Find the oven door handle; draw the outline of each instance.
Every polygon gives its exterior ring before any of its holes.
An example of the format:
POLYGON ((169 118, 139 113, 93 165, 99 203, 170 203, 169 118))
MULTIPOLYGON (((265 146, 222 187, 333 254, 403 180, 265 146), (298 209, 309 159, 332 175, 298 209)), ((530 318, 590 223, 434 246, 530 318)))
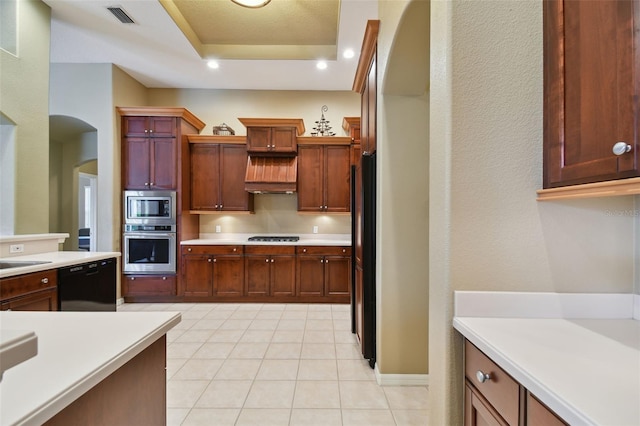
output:
POLYGON ((124 238, 148 239, 153 238, 169 238, 175 240, 177 234, 173 232, 169 233, 161 232, 124 232, 124 238))

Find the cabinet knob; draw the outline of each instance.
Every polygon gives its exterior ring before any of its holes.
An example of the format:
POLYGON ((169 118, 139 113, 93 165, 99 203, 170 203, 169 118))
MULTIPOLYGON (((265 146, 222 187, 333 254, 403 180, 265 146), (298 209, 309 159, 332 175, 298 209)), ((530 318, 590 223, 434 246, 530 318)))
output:
POLYGON ((214 207, 216 209, 220 208, 218 207, 220 206, 216 204, 214 207))
POLYGON ((219 207, 222 211, 223 208, 223 205, 221 204, 220 203, 219 207))
POLYGON ((211 263, 212 261, 212 259, 210 258, 208 258, 208 262, 211 263))
POLYGON ((150 182, 149 186, 150 184, 150 186, 154 186, 154 182, 150 182))
POLYGON ((621 141, 622 142, 618 142, 614 145, 612 150, 615 155, 619 156, 629 152, 633 149, 631 145, 621 141))
POLYGON ((164 276, 162 278, 163 282, 165 280, 167 280, 167 278, 168 277, 164 276))
POLYGON ((133 281, 134 279, 135 281, 135 277, 130 277, 129 280, 133 281))
POLYGON ((265 258, 265 262, 268 263, 269 261, 268 257, 266 260, 265 258))
POLYGON ((342 249, 342 252, 345 253, 346 253, 346 249, 342 249))
POLYGON ((303 248, 303 253, 306 253, 307 251, 306 247, 304 250, 303 248))
POLYGON ((217 261, 217 259, 214 258, 213 261, 215 264, 217 261))
POLYGON ((479 369, 476 373, 476 377, 477 379, 480 383, 484 383, 491 380, 491 377, 490 373, 485 373, 480 370, 479 369))
POLYGON ((149 133, 153 133, 153 130, 151 129, 150 128, 149 133))
POLYGON ((144 132, 147 133, 150 131, 147 129, 145 129, 144 132))
POLYGON ((271 263, 274 263, 274 259, 271 259, 271 263))
POLYGON ((42 280, 41 278, 41 283, 44 284, 48 284, 49 281, 48 278, 43 278, 42 280))
POLYGON ((320 263, 324 263, 324 259, 322 259, 321 258, 320 263))
POLYGON ((236 252, 237 250, 237 248, 233 248, 233 252, 236 252))
POLYGON ((190 252, 192 251, 192 248, 188 248, 187 251, 190 252))
POLYGON ((145 186, 149 186, 149 183, 145 182, 144 186, 145 184, 145 186))

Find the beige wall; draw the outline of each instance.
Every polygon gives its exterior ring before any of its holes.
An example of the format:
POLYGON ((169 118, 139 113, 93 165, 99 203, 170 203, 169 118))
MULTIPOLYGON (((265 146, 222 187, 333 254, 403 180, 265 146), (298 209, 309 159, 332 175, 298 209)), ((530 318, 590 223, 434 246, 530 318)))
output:
POLYGON ((430 421, 434 424, 461 424, 461 339, 451 327, 454 290, 554 291, 562 292, 631 292, 633 287, 634 263, 634 217, 618 213, 634 208, 633 197, 625 197, 539 203, 534 192, 542 184, 542 6, 540 1, 502 1, 460 2, 432 1, 430 171, 430 421))
MULTIPOLYGON (((15 215, 14 234, 43 233, 49 232, 49 211, 48 206, 49 194, 48 177, 49 152, 48 148, 49 126, 48 106, 49 92, 49 72, 50 8, 40 1, 20 1, 18 7, 18 56, 0 50, 0 112, 16 125, 15 167, 15 215)), ((3 198, 3 202, 11 201, 3 198)))
MULTIPOLYGON (((329 121, 333 131, 339 136, 348 135, 342 128, 343 116, 360 116, 360 99, 358 94, 350 92, 224 90, 162 89, 149 89, 149 106, 184 106, 206 123, 206 127, 200 134, 212 134, 212 127, 225 123, 235 130, 236 135, 246 135, 246 129, 236 118, 244 117, 285 118, 300 118, 304 121, 307 137, 311 133, 316 121, 320 119, 322 105, 327 105, 329 109, 323 116, 329 121)), ((311 234, 315 225, 320 233, 339 234, 350 234, 350 216, 345 214, 329 215, 301 214, 297 212, 297 195, 260 194, 255 196, 255 214, 200 215, 200 233, 214 233, 218 224, 223 232, 250 233, 259 232, 311 234)))
POLYGON ((393 1, 380 3, 379 12, 381 23, 378 41, 378 62, 377 179, 378 183, 377 202, 377 257, 376 261, 377 309, 377 368, 381 374, 428 374, 428 306, 429 302, 428 283, 428 247, 429 241, 428 224, 429 208, 428 187, 429 161, 429 97, 426 91, 428 79, 428 25, 429 9, 428 2, 393 1))

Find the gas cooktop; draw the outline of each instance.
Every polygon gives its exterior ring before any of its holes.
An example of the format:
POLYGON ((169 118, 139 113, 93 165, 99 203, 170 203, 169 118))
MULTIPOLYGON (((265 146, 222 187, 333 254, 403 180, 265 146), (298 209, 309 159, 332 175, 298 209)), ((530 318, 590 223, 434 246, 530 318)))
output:
POLYGON ((299 240, 299 236, 254 236, 248 238, 248 241, 273 242, 295 242, 299 240))

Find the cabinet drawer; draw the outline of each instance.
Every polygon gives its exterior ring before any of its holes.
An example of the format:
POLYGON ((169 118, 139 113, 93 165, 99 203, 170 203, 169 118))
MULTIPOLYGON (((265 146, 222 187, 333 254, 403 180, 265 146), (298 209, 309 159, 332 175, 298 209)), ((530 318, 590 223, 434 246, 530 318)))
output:
POLYGON ((519 411, 519 384, 471 343, 465 340, 465 375, 467 379, 486 399, 504 419, 510 425, 518 425, 519 411), (478 375, 483 373, 489 376, 488 380, 481 382, 478 375))
POLYGON ((319 255, 328 256, 351 256, 351 247, 329 246, 299 246, 295 249, 297 254, 319 255))
POLYGON ((39 272, 17 276, 0 280, 0 300, 6 299, 50 288, 57 288, 57 270, 49 270, 47 271, 39 272))
POLYGON ((136 276, 126 275, 123 280, 123 295, 127 296, 146 295, 176 295, 176 275, 158 276, 136 276))
POLYGON ((245 254, 268 255, 291 255, 295 254, 295 246, 276 246, 254 245, 245 246, 245 254))
POLYGON ((184 254, 243 254, 243 245, 186 245, 182 246, 181 253, 184 254))
POLYGON ((553 412, 527 391, 527 403, 526 425, 565 426, 567 424, 562 420, 553 412))

